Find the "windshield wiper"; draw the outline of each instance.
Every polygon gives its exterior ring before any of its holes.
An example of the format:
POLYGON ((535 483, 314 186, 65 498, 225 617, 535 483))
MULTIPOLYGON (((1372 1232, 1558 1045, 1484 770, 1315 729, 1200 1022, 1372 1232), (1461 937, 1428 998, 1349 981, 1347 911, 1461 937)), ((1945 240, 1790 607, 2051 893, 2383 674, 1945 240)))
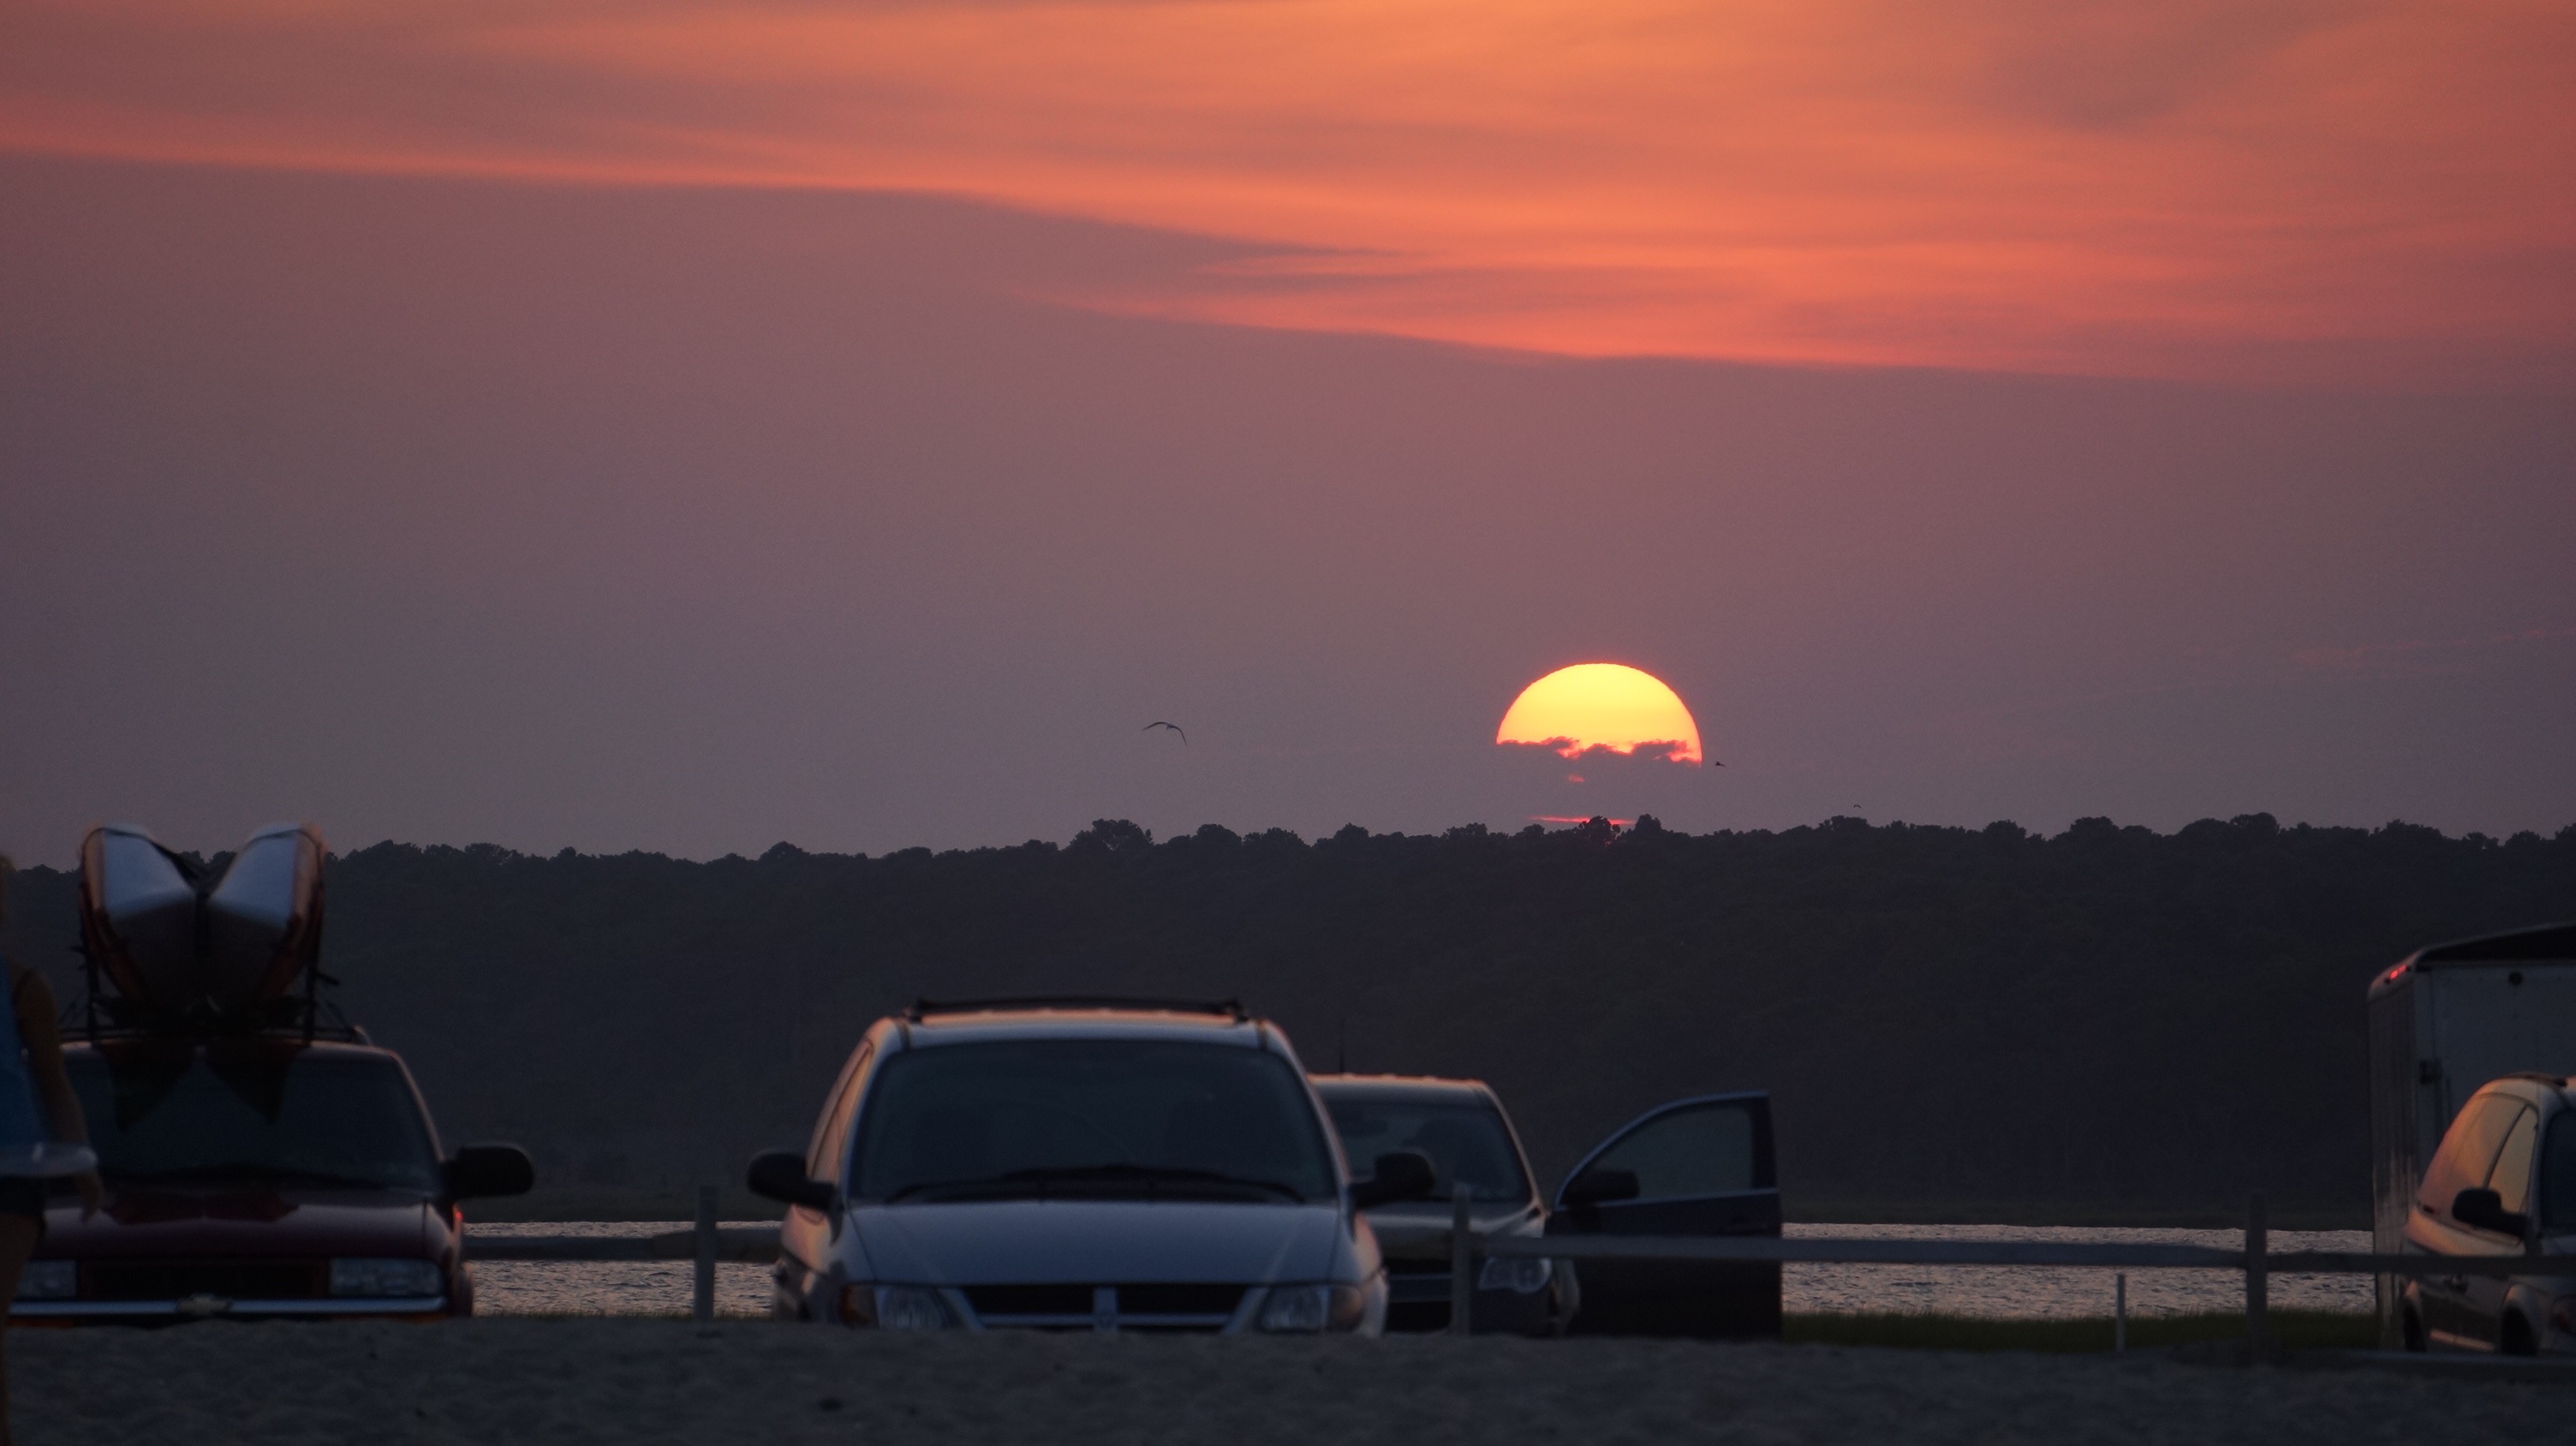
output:
POLYGON ((380 1178, 363 1177, 297 1168, 272 1170, 275 1177, 300 1183, 342 1186, 373 1189, 386 1189, 399 1188, 380 1178))
POLYGON ((893 1203, 913 1196, 936 1193, 941 1195, 962 1194, 1009 1194, 1021 1192, 1020 1183, 1004 1177, 979 1177, 962 1179, 913 1182, 894 1189, 884 1197, 886 1203, 893 1203))
POLYGON ((1254 1190, 1302 1202, 1306 1197, 1294 1187, 1277 1181, 1233 1175, 1218 1171, 1125 1164, 1109 1164, 1093 1166, 1029 1168, 989 1177, 913 1183, 897 1188, 885 1197, 888 1203, 916 1195, 933 1194, 1002 1198, 1030 1194, 1043 1197, 1058 1185, 1138 1186, 1151 1198, 1165 1186, 1196 1186, 1205 1189, 1254 1190))
POLYGON ((1046 1183, 1142 1184, 1149 1190, 1164 1184, 1213 1186, 1259 1190, 1302 1202, 1303 1194, 1287 1184, 1266 1179, 1237 1176, 1217 1171, 1190 1168, 1113 1164, 1096 1166, 1020 1170, 1002 1178, 1033 1179, 1046 1183))

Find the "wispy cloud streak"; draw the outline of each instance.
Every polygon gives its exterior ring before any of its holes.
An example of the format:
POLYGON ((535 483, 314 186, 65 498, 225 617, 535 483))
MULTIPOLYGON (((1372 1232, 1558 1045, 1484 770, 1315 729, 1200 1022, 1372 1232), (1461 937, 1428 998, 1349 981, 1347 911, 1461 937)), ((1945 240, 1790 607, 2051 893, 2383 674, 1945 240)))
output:
POLYGON ((2513 633, 2479 637, 2305 649, 2292 654, 2294 669, 2303 674, 2370 677, 2426 676, 2463 671, 2480 665, 2502 650, 2537 644, 2565 644, 2576 640, 2576 630, 2535 628, 2513 633))

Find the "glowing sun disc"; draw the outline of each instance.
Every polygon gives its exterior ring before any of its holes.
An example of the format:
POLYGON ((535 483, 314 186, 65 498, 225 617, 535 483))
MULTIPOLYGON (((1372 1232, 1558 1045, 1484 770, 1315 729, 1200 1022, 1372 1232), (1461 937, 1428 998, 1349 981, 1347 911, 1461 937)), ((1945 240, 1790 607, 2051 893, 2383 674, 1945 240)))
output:
POLYGON ((1587 663, 1562 668, 1537 680, 1521 692, 1502 720, 1495 743, 1546 745, 1570 760, 1596 748, 1623 755, 1643 750, 1679 762, 1702 762, 1700 733, 1690 712, 1670 686, 1646 672, 1619 664, 1587 663))

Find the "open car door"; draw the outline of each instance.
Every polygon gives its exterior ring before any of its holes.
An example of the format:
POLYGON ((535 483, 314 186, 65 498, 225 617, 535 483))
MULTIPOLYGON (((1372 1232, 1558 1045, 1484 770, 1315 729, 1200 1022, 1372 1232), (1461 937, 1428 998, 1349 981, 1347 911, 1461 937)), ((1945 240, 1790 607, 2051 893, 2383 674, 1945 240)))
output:
MULTIPOLYGON (((1613 1134, 1580 1163, 1558 1190, 1549 1235, 1779 1236, 1782 1222, 1768 1093, 1746 1092, 1678 1100, 1650 1111, 1613 1134)), ((1581 1306, 1572 1330, 1592 1334, 1776 1337, 1781 1329, 1781 1276, 1778 1262, 1632 1261, 1587 1260, 1580 1264, 1581 1306)))

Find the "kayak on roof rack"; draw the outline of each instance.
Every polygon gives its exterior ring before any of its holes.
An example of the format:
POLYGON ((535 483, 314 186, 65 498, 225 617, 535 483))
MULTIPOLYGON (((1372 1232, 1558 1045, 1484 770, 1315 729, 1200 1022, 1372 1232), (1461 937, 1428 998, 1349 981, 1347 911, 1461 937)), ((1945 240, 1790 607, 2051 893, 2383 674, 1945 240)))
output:
POLYGON ((327 849, 319 832, 309 824, 283 823, 256 830, 218 869, 207 871, 134 825, 104 825, 91 829, 81 848, 80 895, 83 947, 89 965, 92 1018, 103 1009, 112 1024, 155 1029, 257 1029, 290 1022, 316 1025, 324 896, 322 878, 327 849), (306 986, 302 1001, 287 997, 300 977, 306 986), (97 989, 101 973, 116 991, 110 999, 97 989))

